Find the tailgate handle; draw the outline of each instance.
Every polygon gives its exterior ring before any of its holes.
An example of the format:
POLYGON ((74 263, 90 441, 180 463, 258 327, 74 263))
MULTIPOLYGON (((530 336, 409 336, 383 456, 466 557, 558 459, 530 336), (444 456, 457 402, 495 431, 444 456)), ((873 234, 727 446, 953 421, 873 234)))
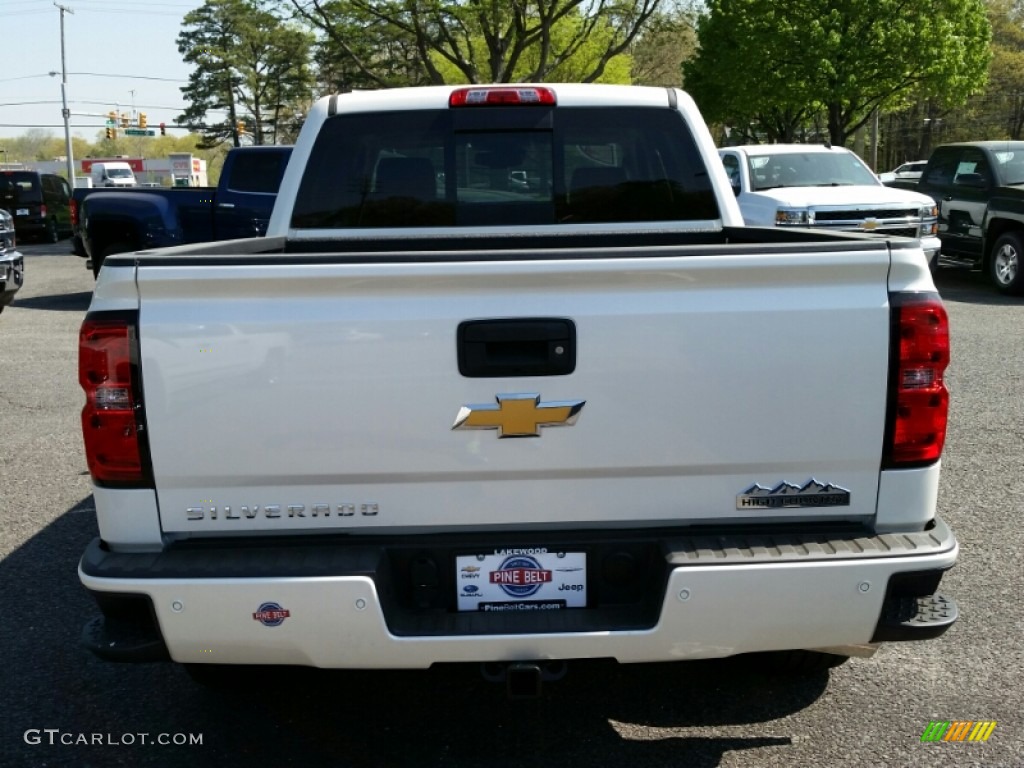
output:
POLYGON ((576 359, 576 330, 573 321, 563 318, 519 318, 464 321, 457 328, 457 346, 459 371, 463 376, 475 378, 566 375, 574 372, 576 359))

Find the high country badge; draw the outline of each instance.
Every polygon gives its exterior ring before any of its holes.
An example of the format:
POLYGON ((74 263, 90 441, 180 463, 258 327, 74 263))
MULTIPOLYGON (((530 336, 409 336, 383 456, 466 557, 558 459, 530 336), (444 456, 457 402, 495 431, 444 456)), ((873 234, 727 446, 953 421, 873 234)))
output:
POLYGON ((758 508, 770 509, 783 508, 829 507, 850 506, 850 491, 830 483, 822 484, 812 478, 801 486, 786 482, 782 482, 768 489, 756 483, 738 495, 736 499, 736 510, 758 508))

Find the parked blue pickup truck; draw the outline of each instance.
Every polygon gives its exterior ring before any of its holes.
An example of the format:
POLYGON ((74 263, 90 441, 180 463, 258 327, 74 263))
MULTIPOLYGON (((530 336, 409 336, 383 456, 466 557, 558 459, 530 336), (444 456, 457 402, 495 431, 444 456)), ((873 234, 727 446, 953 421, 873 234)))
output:
POLYGON ((235 148, 227 154, 217 187, 183 188, 82 188, 73 190, 74 252, 86 259, 94 274, 98 275, 105 258, 110 254, 184 244, 260 236, 265 233, 279 185, 291 153, 291 147, 274 145, 235 148))

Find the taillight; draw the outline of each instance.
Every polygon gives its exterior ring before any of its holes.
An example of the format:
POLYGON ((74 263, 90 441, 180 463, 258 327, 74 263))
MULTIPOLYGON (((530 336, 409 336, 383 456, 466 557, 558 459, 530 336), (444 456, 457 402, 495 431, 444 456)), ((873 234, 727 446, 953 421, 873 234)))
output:
POLYGON ((144 462, 141 436, 141 393, 138 385, 135 323, 133 314, 112 313, 87 316, 80 330, 79 349, 79 381, 87 397, 82 413, 82 423, 87 463, 94 481, 98 484, 139 486, 148 484, 148 462, 144 462))
POLYGON ((890 296, 892 312, 891 331, 889 395, 884 466, 890 468, 928 465, 938 460, 943 448, 947 426, 949 397, 943 377, 950 358, 948 317, 938 295, 934 293, 897 293, 890 296))
POLYGON ((520 86, 502 86, 498 87, 469 87, 456 89, 449 96, 449 107, 491 106, 511 105, 534 106, 554 106, 556 102, 555 92, 551 89, 544 87, 520 86))
POLYGON ((41 204, 40 207, 40 216, 44 218, 47 216, 47 208, 45 204, 41 204))
POLYGON ((71 199, 69 205, 71 222, 73 227, 78 227, 78 203, 75 199, 71 199))

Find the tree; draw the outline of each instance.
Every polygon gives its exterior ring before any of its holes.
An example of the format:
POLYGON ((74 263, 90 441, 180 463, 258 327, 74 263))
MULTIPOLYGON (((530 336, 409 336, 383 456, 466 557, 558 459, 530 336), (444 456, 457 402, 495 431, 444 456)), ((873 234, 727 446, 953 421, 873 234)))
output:
POLYGON ((1024 13, 1019 5, 1008 0, 991 0, 989 16, 993 31, 992 44, 992 59, 989 70, 988 86, 979 105, 978 120, 987 126, 991 138, 1008 138, 1019 141, 1024 131, 1024 27, 1024 13))
POLYGON ((257 0, 207 0, 203 6, 186 14, 178 40, 178 48, 185 61, 195 66, 183 91, 190 105, 175 121, 179 124, 193 126, 203 135, 203 146, 210 147, 229 139, 238 147, 244 130, 256 145, 277 139, 278 123, 283 112, 287 115, 302 114, 308 107, 311 97, 312 77, 309 66, 312 43, 311 35, 265 10, 257 0), (209 112, 225 112, 224 118, 210 122, 209 112))
POLYGON ((631 79, 634 84, 673 87, 683 87, 682 63, 695 55, 697 48, 695 22, 696 12, 683 7, 676 7, 665 11, 661 11, 650 18, 632 45, 632 66, 631 79))
POLYGON ((420 82, 439 84, 452 81, 471 83, 545 81, 554 79, 559 72, 572 72, 579 81, 600 81, 613 59, 626 53, 642 27, 663 0, 383 0, 291 0, 297 14, 317 29, 338 57, 363 78, 379 87, 391 86, 396 72, 420 82), (363 30, 368 28, 372 39, 391 39, 395 47, 372 56, 363 37, 363 30), (393 65, 395 53, 403 53, 416 69, 412 72, 393 65), (568 64, 582 56, 589 64, 582 68, 568 64))
MULTIPOLYGON (((548 73, 547 80, 553 82, 581 82, 594 70, 615 33, 609 24, 595 26, 584 42, 576 49, 574 54, 561 62, 548 73)), ((628 84, 631 80, 631 58, 628 53, 622 53, 608 60, 596 82, 607 83, 628 84)), ((573 12, 553 25, 550 34, 553 47, 564 47, 579 34, 580 27, 587 23, 578 12, 573 12)), ((526 82, 532 80, 530 74, 537 71, 541 54, 539 47, 527 48, 519 59, 510 79, 514 82, 526 82)), ((433 63, 445 83, 468 83, 464 72, 447 59, 436 53, 432 57, 433 63)), ((483 37, 476 37, 468 41, 471 59, 482 60, 486 57, 486 42, 483 37)))
POLYGON ((369 89, 424 85, 429 83, 424 69, 417 61, 418 53, 415 36, 344 0, 326 0, 314 8, 297 3, 289 6, 296 17, 320 34, 313 50, 320 88, 329 92, 345 92, 356 89, 369 89))
POLYGON ((950 106, 959 104, 984 85, 989 56, 990 27, 982 0, 724 0, 707 0, 707 12, 698 22, 699 55, 684 66, 684 79, 709 120, 754 124, 770 139, 789 140, 816 115, 820 114, 831 143, 841 145, 871 118, 875 109, 897 109, 912 99, 935 98, 950 106))
POLYGON ((961 141, 1020 139, 1024 130, 1024 15, 1020 3, 1009 0, 986 0, 992 35, 990 47, 992 55, 986 87, 961 105, 951 106, 941 99, 929 98, 914 101, 904 108, 881 115, 881 167, 891 168, 907 160, 927 159, 934 144, 961 141))
POLYGON ((7 151, 7 161, 12 162, 29 162, 48 159, 45 148, 56 138, 52 132, 39 128, 31 128, 17 138, 4 140, 4 147, 7 151))

